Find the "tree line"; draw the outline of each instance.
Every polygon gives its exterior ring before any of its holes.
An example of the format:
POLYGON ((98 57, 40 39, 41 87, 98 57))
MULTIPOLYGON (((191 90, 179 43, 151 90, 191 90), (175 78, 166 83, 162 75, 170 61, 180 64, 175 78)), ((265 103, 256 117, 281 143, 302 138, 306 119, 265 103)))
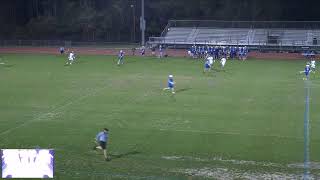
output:
MULTIPOLYGON (((141 13, 141 0, 1 0, 0 5, 0 39, 40 39, 63 40, 94 41, 125 41, 123 42, 138 41, 140 38, 139 20, 141 13)), ((287 0, 270 0, 266 1, 248 0, 145 0, 145 11, 147 27, 146 32, 146 36, 159 36, 169 19, 191 19, 234 20, 258 21, 261 20, 285 20, 292 21, 319 20, 320 15, 317 8, 320 3, 314 0, 303 1, 287 0)))

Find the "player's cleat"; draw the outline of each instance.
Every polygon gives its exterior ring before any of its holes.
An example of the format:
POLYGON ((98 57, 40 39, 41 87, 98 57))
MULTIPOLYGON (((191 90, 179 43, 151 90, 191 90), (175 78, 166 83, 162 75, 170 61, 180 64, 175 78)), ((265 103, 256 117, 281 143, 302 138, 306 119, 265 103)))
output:
POLYGON ((105 161, 111 161, 111 158, 105 158, 105 161))

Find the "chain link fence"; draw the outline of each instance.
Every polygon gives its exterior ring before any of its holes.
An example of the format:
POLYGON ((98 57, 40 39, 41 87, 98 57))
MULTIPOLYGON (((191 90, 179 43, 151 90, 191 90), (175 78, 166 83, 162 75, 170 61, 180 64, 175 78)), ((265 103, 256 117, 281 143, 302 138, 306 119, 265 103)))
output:
POLYGON ((60 47, 62 46, 66 48, 73 47, 136 47, 140 45, 137 43, 133 43, 113 42, 85 42, 73 41, 53 40, 0 40, 0 47, 60 47))

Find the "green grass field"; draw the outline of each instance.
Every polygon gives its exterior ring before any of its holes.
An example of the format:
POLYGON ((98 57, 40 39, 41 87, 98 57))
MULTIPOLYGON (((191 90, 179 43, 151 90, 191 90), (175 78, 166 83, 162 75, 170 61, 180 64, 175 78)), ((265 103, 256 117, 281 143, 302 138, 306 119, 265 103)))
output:
MULTIPOLYGON (((55 148, 55 179, 173 179, 248 179, 252 178, 265 179, 271 178, 296 179, 303 175, 305 90, 306 83, 298 72, 304 68, 305 61, 264 60, 228 61, 225 72, 218 69, 206 75, 202 73, 203 62, 187 59, 169 58, 162 61, 148 57, 125 57, 126 64, 120 67, 116 66, 116 58, 112 56, 80 56, 73 66, 64 66, 66 57, 51 55, 17 55, 1 54, 0 66, 0 148, 55 148), (93 138, 104 126, 110 129, 109 153, 113 159, 109 162, 105 162, 101 152, 92 150, 93 138), (176 82, 176 95, 161 90, 165 87, 168 74, 173 74, 176 82)), ((320 178, 320 132, 320 73, 312 74, 310 85, 310 159, 313 163, 311 173, 314 178, 320 178)))

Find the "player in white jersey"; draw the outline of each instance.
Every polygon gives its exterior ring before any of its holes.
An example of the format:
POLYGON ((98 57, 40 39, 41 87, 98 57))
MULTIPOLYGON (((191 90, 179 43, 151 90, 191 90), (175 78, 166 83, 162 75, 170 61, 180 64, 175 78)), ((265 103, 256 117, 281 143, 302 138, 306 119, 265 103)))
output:
POLYGON ((74 62, 75 58, 75 55, 73 51, 71 52, 70 52, 68 57, 68 61, 69 62, 65 63, 70 65, 74 62))
POLYGON ((311 69, 314 73, 316 69, 316 63, 314 59, 312 60, 311 60, 310 66, 311 64, 311 69))
POLYGON ((221 67, 224 68, 226 62, 226 58, 224 57, 223 57, 220 62, 221 63, 221 67))
POLYGON ((213 58, 214 57, 210 56, 207 58, 209 61, 209 63, 211 67, 212 67, 212 66, 214 62, 213 58))
POLYGON ((125 64, 124 63, 124 51, 122 50, 121 49, 118 55, 118 60, 117 65, 125 64))
POLYGON ((207 63, 209 64, 210 68, 210 70, 213 66, 214 61, 213 57, 208 54, 207 53, 205 60, 205 62, 208 61, 207 63))

